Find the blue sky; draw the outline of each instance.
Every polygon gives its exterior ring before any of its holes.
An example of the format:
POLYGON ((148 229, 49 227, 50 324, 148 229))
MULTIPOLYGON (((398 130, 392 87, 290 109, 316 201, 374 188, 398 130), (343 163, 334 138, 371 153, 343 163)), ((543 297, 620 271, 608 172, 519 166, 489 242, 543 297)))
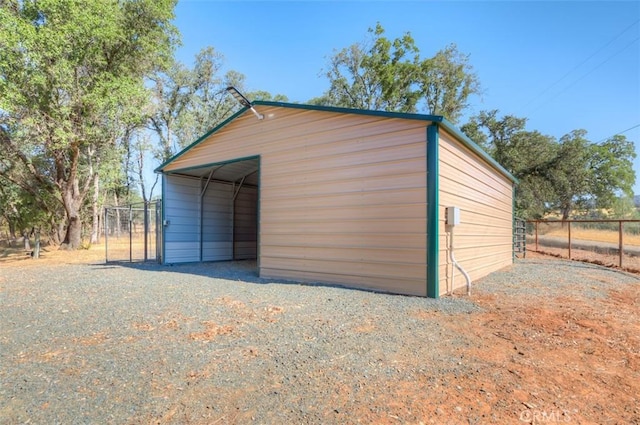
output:
MULTIPOLYGON (((182 34, 183 45, 177 51, 177 58, 190 66, 196 53, 205 46, 212 46, 225 57, 225 67, 245 74, 247 90, 265 90, 274 94, 284 94, 292 101, 303 103, 322 94, 329 86, 321 73, 333 51, 367 39, 367 29, 381 22, 390 40, 410 31, 423 58, 429 57, 450 43, 456 43, 460 51, 468 55, 482 85, 483 95, 472 99, 466 117, 483 110, 498 109, 503 114, 512 114, 528 118, 528 129, 559 137, 575 129, 587 129, 589 139, 596 142, 632 127, 637 127, 623 134, 636 143, 636 153, 640 156, 640 1, 563 2, 433 1, 402 2, 398 1, 298 1, 272 2, 180 0, 177 7, 175 23, 182 34)), ((637 175, 635 193, 640 195, 640 158, 633 164, 637 175)))

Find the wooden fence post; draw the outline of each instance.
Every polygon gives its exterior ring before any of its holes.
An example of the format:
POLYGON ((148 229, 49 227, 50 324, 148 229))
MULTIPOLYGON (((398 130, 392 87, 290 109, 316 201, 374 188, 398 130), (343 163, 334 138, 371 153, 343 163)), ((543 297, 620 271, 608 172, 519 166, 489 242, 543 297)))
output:
POLYGON ((568 253, 569 259, 570 261, 572 256, 571 253, 571 221, 569 221, 567 222, 568 226, 568 253))
POLYGON ((619 220, 619 267, 622 268, 623 266, 623 222, 619 220))

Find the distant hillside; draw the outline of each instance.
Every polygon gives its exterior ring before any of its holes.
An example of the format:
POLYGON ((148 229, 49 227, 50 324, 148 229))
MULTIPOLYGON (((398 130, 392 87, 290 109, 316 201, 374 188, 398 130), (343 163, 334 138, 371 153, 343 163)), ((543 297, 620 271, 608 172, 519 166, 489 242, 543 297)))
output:
POLYGON ((634 198, 634 203, 636 207, 640 207, 640 195, 635 195, 634 198))

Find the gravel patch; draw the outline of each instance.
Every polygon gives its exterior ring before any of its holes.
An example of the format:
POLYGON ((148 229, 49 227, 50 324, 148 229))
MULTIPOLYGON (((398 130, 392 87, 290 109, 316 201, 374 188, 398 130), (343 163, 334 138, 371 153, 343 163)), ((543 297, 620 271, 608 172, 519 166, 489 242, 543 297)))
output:
MULTIPOLYGON (((174 423, 357 423, 361 408, 378 415, 389 407, 383 396, 389 393, 388 383, 435 382, 441 377, 468 373, 460 359, 470 340, 447 331, 447 323, 480 310, 471 297, 446 297, 439 300, 392 295, 327 286, 303 285, 257 278, 254 262, 166 266, 151 264, 115 265, 65 265, 45 267, 0 268, 0 423, 74 424, 105 423, 123 424, 174 423)), ((513 266, 475 283, 472 290, 485 293, 500 292, 523 297, 533 293, 575 291, 576 283, 581 283, 589 297, 600 297, 613 282, 638 283, 638 278, 595 266, 559 261, 520 260, 513 266)), ((406 411, 404 422, 419 423, 423 418, 406 411)))
MULTIPOLYGON (((430 299, 391 295, 326 286, 301 285, 257 278, 254 262, 167 266, 151 265, 61 265, 42 270, 37 267, 0 269, 0 417, 11 423, 207 423, 211 422, 300 423, 350 422, 345 413, 357 403, 360 389, 391 378, 410 381, 420 374, 433 374, 433 368, 454 370, 458 362, 443 350, 429 349, 438 345, 464 344, 463 340, 444 335, 444 327, 432 316, 468 314, 478 309, 468 298, 430 299), (347 385, 344 394, 335 392, 347 385)), ((370 409, 383 409, 372 400, 370 409)))
POLYGON ((529 297, 544 294, 554 298, 558 297, 601 298, 607 296, 609 290, 617 288, 621 285, 636 284, 640 283, 640 279, 637 275, 614 269, 592 264, 569 260, 531 259, 517 259, 513 266, 492 274, 474 283, 475 289, 481 293, 491 293, 519 297, 526 301, 529 297))

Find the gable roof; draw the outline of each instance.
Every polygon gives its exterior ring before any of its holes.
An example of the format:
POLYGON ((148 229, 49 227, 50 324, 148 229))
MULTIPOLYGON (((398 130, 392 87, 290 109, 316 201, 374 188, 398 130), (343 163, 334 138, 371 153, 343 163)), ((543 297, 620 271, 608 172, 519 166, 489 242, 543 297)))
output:
MULTIPOLYGON (((251 106, 267 106, 329 112, 345 114, 353 114, 412 120, 416 120, 436 123, 443 128, 465 146, 514 183, 518 183, 518 180, 508 171, 497 162, 478 145, 470 139, 460 130, 442 116, 423 114, 390 112, 325 106, 266 101, 254 101, 251 106)), ((224 127, 245 113, 250 108, 244 107, 220 124, 174 155, 159 166, 154 171, 157 173, 163 173, 164 168, 196 146, 203 142, 224 127)))

